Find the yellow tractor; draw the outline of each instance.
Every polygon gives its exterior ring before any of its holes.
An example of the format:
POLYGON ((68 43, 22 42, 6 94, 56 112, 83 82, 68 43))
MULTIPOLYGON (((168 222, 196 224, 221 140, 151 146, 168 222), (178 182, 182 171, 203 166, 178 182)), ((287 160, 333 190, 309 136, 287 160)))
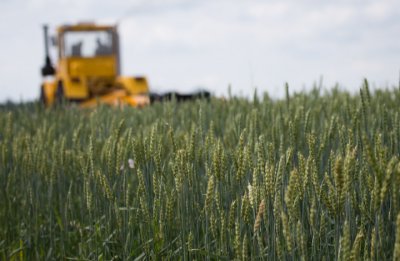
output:
POLYGON ((63 25, 58 27, 56 36, 50 39, 57 48, 57 63, 54 69, 49 53, 49 47, 48 26, 44 25, 45 49, 45 64, 42 68, 41 72, 44 79, 40 91, 40 99, 47 107, 65 101, 78 103, 80 107, 93 107, 100 103, 120 106, 127 105, 135 107, 147 106, 150 102, 150 96, 148 83, 145 77, 120 76, 120 61, 119 38, 117 27, 112 25, 97 25, 93 23, 80 23, 73 25, 63 25))

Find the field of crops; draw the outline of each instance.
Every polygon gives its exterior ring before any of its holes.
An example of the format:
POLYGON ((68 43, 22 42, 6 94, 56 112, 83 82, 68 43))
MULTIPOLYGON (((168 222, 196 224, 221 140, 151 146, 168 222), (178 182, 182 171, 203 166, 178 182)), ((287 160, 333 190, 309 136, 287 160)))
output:
POLYGON ((400 254, 400 89, 370 91, 366 82, 356 96, 335 88, 328 92, 318 91, 289 95, 283 100, 272 100, 266 95, 249 100, 236 98, 226 100, 214 99, 189 103, 166 102, 141 109, 100 107, 94 110, 80 110, 74 107, 46 109, 36 104, 5 107, 0 108, 0 260, 31 260, 177 260, 248 260, 253 259, 284 260, 399 260, 400 254))

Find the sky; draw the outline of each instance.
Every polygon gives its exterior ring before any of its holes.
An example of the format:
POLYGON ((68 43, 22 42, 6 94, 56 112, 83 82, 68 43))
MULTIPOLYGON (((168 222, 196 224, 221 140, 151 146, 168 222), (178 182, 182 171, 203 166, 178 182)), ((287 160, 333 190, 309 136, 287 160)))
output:
POLYGON ((251 97, 256 89, 259 94, 266 92, 272 97, 283 97, 285 92, 284 83, 288 83, 291 92, 306 91, 322 81, 324 88, 330 89, 337 83, 341 88, 354 92, 358 91, 365 77, 370 81, 372 88, 391 88, 399 85, 400 69, 400 0, 371 1, 367 0, 295 0, 291 1, 265 0, 149 0, 145 1, 139 0, 0 0, 0 102, 11 100, 17 102, 38 99, 41 80, 40 69, 44 62, 42 24, 48 23, 52 34, 58 25, 83 21, 92 21, 98 23, 118 23, 121 41, 122 75, 146 75, 152 91, 161 92, 172 90, 187 92, 199 89, 206 89, 218 96, 227 96, 229 88, 232 94, 251 97))

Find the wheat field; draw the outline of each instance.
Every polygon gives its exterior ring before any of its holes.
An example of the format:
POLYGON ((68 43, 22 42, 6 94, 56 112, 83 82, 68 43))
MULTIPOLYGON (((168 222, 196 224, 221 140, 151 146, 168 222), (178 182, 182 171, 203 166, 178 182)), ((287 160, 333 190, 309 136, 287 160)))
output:
POLYGON ((288 95, 282 100, 271 99, 267 94, 250 99, 236 98, 178 103, 174 101, 155 104, 143 109, 99 107, 93 110, 83 110, 69 106, 46 109, 37 104, 0 107, 0 259, 5 260, 400 260, 400 88, 371 90, 366 80, 358 94, 352 94, 334 87, 329 91, 314 90, 288 95))

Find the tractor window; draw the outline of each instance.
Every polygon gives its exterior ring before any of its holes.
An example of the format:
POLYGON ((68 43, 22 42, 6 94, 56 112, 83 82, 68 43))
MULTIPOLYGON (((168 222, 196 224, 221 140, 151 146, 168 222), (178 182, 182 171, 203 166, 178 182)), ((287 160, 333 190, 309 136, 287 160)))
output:
POLYGON ((113 50, 112 31, 69 31, 64 34, 64 56, 88 57, 105 56, 113 54, 113 50))

